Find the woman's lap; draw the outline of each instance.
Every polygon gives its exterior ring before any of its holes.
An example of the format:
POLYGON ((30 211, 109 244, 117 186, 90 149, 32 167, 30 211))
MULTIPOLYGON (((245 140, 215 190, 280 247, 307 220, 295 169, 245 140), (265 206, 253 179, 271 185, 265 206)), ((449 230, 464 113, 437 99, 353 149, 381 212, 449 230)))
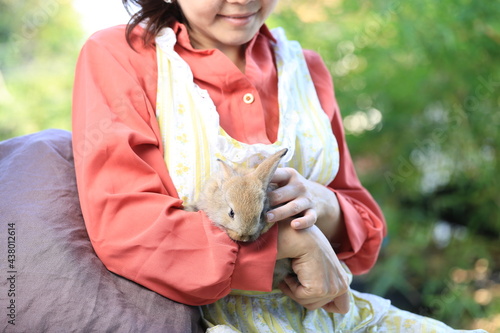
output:
MULTIPOLYGON (((353 291, 351 293, 351 309, 346 315, 328 313, 322 309, 311 311, 306 309, 278 291, 270 293, 255 293, 238 291, 213 304, 201 307, 203 320, 210 333, 243 332, 340 332, 345 333, 378 332, 427 333, 466 332, 461 330, 455 330, 440 321, 401 310, 391 305, 389 301, 377 296, 353 291)), ((481 330, 469 331, 470 332, 486 332, 481 330)))

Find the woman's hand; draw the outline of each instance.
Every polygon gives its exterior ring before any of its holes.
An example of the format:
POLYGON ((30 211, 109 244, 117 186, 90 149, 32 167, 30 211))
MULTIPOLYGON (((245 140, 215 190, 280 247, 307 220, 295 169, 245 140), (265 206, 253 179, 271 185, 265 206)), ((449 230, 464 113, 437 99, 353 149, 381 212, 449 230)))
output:
POLYGON ((270 204, 274 208, 267 213, 267 218, 269 222, 276 222, 291 218, 291 226, 295 229, 304 229, 316 224, 330 241, 336 243, 340 243, 341 239, 345 234, 343 219, 337 198, 334 192, 322 185, 306 179, 293 168, 278 168, 270 182, 277 184, 278 188, 273 191, 269 194, 270 204))
POLYGON ((292 258, 292 268, 298 277, 288 277, 281 283, 280 288, 285 294, 309 310, 317 309, 321 307, 330 312, 345 313, 349 312, 348 278, 329 242, 319 229, 315 226, 301 230, 292 229, 289 222, 285 221, 279 224, 278 253, 278 259, 285 258, 292 258))

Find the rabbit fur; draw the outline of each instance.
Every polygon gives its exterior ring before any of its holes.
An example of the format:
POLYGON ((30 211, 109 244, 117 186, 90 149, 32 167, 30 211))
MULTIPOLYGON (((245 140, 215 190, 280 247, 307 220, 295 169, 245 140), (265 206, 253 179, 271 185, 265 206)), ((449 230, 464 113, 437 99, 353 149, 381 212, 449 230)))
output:
MULTIPOLYGON (((218 160, 220 168, 205 183, 196 201, 185 209, 189 211, 204 211, 211 221, 217 226, 226 232, 232 240, 240 242, 251 242, 257 240, 260 235, 268 231, 273 224, 266 221, 266 214, 269 208, 268 192, 274 189, 271 180, 282 157, 287 153, 288 149, 285 148, 267 158, 255 168, 247 168, 240 165, 233 167, 222 160, 218 160)), ((273 290, 288 274, 292 273, 290 259, 280 259, 276 264, 273 279, 273 290)))

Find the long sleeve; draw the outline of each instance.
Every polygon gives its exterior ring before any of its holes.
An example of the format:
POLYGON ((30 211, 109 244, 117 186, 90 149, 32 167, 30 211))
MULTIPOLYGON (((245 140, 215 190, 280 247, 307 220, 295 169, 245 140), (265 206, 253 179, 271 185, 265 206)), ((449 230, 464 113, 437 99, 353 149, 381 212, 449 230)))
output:
POLYGON ((340 163, 339 171, 333 182, 328 186, 337 196, 344 218, 348 238, 337 252, 338 257, 345 262, 354 274, 362 274, 367 272, 376 262, 383 239, 386 234, 386 224, 382 213, 378 205, 373 198, 361 184, 357 176, 345 139, 340 111, 335 98, 333 83, 329 72, 319 55, 311 51, 304 51, 306 59, 321 104, 331 120, 332 129, 339 145, 340 163))
POLYGON ((82 210, 90 239, 98 256, 110 271, 134 281, 176 301, 192 305, 207 304, 225 296, 232 289, 270 290, 277 249, 277 227, 272 228, 259 242, 241 245, 230 240, 224 232, 213 225, 203 212, 192 213, 184 211, 164 162, 159 131, 155 115, 156 87, 156 54, 154 48, 145 48, 137 41, 135 51, 126 45, 123 26, 94 35, 83 47, 77 64, 73 100, 73 144, 77 181, 82 210))

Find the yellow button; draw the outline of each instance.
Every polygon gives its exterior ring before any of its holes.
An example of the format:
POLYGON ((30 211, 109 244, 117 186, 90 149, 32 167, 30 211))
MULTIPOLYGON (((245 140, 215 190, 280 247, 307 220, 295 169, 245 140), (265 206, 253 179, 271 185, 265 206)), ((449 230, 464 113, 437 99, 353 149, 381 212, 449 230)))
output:
POLYGON ((254 102, 255 99, 253 95, 254 94, 248 93, 244 95, 243 100, 246 104, 250 104, 254 102))

